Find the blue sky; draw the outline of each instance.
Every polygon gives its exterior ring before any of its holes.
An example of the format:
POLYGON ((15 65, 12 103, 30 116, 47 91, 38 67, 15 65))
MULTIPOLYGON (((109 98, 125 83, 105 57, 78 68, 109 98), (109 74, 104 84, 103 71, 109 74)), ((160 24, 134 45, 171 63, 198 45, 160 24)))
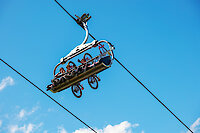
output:
MULTIPOLYGON (((119 60, 132 72, 159 98, 193 130, 197 133, 199 133, 200 119, 200 83, 200 63, 199 59, 200 55, 200 2, 197 0, 170 0, 166 1, 154 0, 125 0, 105 1, 107 0, 95 1, 90 0, 82 1, 80 0, 74 1, 58 0, 72 15, 76 14, 80 16, 84 13, 89 13, 93 17, 88 23, 90 33, 94 35, 98 40, 105 39, 111 42, 115 47, 115 57, 119 60)), ((0 57, 6 61, 11 65, 44 90, 47 84, 49 84, 53 74, 53 68, 59 62, 60 58, 66 56, 73 48, 81 43, 85 35, 84 31, 52 0, 36 0, 32 1, 22 0, 0 0, 0 57)), ((165 109, 115 61, 111 68, 99 74, 101 80, 98 90, 93 90, 88 86, 86 81, 82 83, 85 87, 83 95, 80 99, 75 98, 70 89, 54 94, 47 92, 53 97, 88 124, 103 133, 110 133, 114 132, 125 133, 131 132, 136 133, 187 133, 187 130, 165 109)), ((5 133, 82 133, 89 132, 84 125, 54 103, 48 98, 2 63, 0 63, 0 132, 5 133)), ((90 37, 89 41, 93 41, 90 37)))

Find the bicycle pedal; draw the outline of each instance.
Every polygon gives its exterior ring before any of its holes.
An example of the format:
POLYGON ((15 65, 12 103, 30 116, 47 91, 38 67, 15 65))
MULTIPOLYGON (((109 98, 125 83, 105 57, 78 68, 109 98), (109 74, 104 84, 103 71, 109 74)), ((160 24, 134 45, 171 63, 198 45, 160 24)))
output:
POLYGON ((84 90, 84 88, 82 84, 81 86, 81 90, 84 90))
POLYGON ((98 81, 100 81, 102 80, 98 77, 97 76, 98 81))

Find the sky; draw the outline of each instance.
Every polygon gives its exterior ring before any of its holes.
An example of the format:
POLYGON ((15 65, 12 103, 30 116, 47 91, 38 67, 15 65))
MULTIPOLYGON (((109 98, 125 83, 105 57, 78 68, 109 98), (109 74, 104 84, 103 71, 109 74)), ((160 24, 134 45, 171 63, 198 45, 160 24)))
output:
MULTIPOLYGON (((89 32, 99 40, 104 39, 112 43, 115 47, 114 53, 116 58, 120 61, 137 77, 188 126, 196 133, 200 133, 200 75, 200 2, 197 0, 169 0, 165 1, 157 0, 117 0, 113 1, 103 0, 100 1, 88 0, 83 1, 79 0, 74 1, 58 0, 71 14, 80 16, 84 13, 89 13, 93 17, 88 21, 89 32)), ((45 91, 53 76, 53 70, 56 64, 74 48, 84 40, 85 32, 52 0, 36 0, 32 1, 26 0, 0 0, 0 57, 24 75, 43 90, 45 91)), ((82 81, 84 88, 82 97, 78 99, 73 95, 70 89, 54 94, 49 91, 47 93, 100 133, 189 133, 187 129, 175 118, 159 103, 134 79, 114 60, 112 67, 97 75, 101 78, 98 90, 91 89, 86 81, 82 81)), ((4 64, 0 62, 0 133, 90 133, 91 131, 84 125, 56 104, 9 68, 4 64)), ((95 53, 91 49, 90 54, 95 57, 95 53)), ((88 42, 93 41, 90 37, 88 42)), ((78 57, 82 58, 83 54, 78 57)), ((77 64, 76 60, 72 60, 77 64)))

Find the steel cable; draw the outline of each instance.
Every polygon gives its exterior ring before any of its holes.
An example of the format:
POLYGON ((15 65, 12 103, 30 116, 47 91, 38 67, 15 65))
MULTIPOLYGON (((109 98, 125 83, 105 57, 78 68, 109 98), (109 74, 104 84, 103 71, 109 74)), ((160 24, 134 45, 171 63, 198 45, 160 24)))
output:
MULTIPOLYGON (((180 123, 181 121, 181 125, 182 124, 192 133, 194 132, 182 121, 169 109, 166 105, 153 94, 141 81, 128 70, 119 60, 114 57, 114 58, 127 72, 138 82, 153 96, 160 104, 161 102, 161 106, 162 105, 177 119, 180 123)), ((57 2, 57 0, 54 1, 68 14, 68 15, 76 21, 76 19, 62 6, 57 2)), ((94 36, 89 33, 90 36, 95 40, 96 40, 94 36)))
MULTIPOLYGON (((182 124, 192 133, 194 132, 182 121, 170 110, 167 106, 152 93, 142 82, 127 69, 119 60, 114 57, 114 58, 128 73, 137 81, 153 96, 160 104, 161 102, 161 106, 162 105, 182 124)), ((29 80, 15 69, 5 62, 4 60, 0 59, 1 61, 17 73, 26 80, 39 90, 52 100, 65 110, 81 122, 89 128, 96 133, 98 133, 95 130, 84 122, 70 111, 67 109, 62 105, 46 93, 32 82, 29 80)), ((76 20, 70 13, 55 0, 55 1, 68 15, 76 21, 76 20)), ((90 36, 95 40, 96 40, 94 36, 93 36, 89 33, 90 36)))
POLYGON ((83 121, 70 111, 66 108, 53 98, 46 93, 32 82, 28 79, 22 74, 15 69, 7 63, 2 59, 0 58, 1 61, 13 70, 27 81, 35 87, 44 94, 52 100, 61 107, 73 116, 81 122, 90 129, 94 132, 97 133, 97 131, 96 131, 91 127, 83 121))
POLYGON ((167 109, 176 119, 180 122, 192 133, 194 132, 183 122, 169 109, 166 105, 153 94, 141 81, 128 70, 118 59, 114 58, 129 74, 137 81, 150 93, 153 97, 167 109))

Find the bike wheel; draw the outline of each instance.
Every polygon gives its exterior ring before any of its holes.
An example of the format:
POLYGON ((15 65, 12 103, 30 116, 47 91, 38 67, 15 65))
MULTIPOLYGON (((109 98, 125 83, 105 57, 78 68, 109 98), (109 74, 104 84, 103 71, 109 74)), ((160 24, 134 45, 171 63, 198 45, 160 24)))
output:
POLYGON ((67 71, 72 77, 76 75, 76 71, 77 67, 74 62, 70 61, 69 60, 67 67, 66 65, 67 71))
MULTIPOLYGON (((92 59, 92 57, 89 53, 85 53, 83 59, 84 57, 84 59, 86 62, 92 59)), ((88 63, 89 65, 93 64, 93 61, 92 61, 88 63)))
POLYGON ((77 69, 77 67, 75 63, 71 61, 69 61, 67 66, 66 67, 68 71, 73 71, 71 70, 77 69))
POLYGON ((72 93, 73 93, 75 97, 80 98, 82 95, 82 91, 79 85, 74 85, 71 87, 72 93))
POLYGON ((92 89, 97 89, 98 87, 98 83, 97 79, 93 76, 90 76, 88 79, 88 83, 92 89))

